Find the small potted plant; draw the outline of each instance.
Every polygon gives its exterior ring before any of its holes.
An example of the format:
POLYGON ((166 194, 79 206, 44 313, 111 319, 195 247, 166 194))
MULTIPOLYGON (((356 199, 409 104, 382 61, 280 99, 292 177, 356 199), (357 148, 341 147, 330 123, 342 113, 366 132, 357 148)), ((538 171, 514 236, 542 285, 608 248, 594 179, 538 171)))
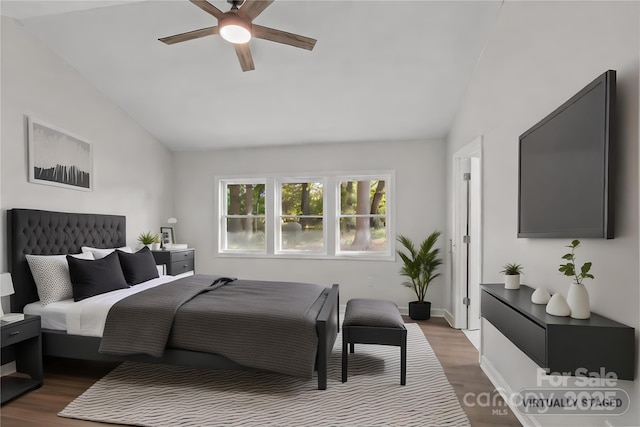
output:
POLYGON ((500 272, 504 274, 505 284, 505 289, 519 289, 520 285, 520 276, 522 273, 523 268, 522 265, 514 263, 508 263, 503 266, 503 270, 500 272))
POLYGON ((442 259, 438 257, 440 249, 434 247, 441 233, 436 230, 421 243, 419 248, 416 248, 412 241, 407 237, 401 235, 396 239, 404 246, 408 253, 398 250, 397 253, 403 261, 403 265, 400 271, 401 275, 408 277, 412 282, 405 282, 402 284, 414 290, 418 301, 409 302, 409 315, 411 319, 418 320, 425 320, 430 318, 431 302, 425 300, 425 296, 429 286, 433 280, 440 276, 440 273, 436 273, 437 268, 442 264, 442 259))
POLYGON ((152 244, 159 243, 159 236, 149 231, 145 233, 141 233, 138 237, 138 241, 140 241, 143 245, 148 247, 150 250, 152 244))
POLYGON ((588 292, 582 282, 586 278, 594 279, 594 275, 590 273, 592 262, 585 262, 580 269, 580 273, 577 273, 576 268, 575 251, 580 245, 580 240, 573 240, 570 245, 566 246, 571 249, 571 253, 567 253, 561 257, 568 262, 564 264, 560 264, 559 271, 565 275, 573 278, 573 282, 570 286, 567 296, 567 302, 571 310, 570 317, 578 319, 588 319, 590 316, 590 304, 588 292))

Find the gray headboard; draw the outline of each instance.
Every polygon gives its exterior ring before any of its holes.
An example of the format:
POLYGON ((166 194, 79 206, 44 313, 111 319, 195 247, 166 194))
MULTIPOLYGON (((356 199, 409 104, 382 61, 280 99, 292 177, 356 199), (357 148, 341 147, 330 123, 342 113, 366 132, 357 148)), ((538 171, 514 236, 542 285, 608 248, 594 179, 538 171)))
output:
POLYGON ((12 274, 15 292, 11 297, 11 312, 21 312, 26 304, 39 300, 35 284, 26 260, 25 254, 46 255, 53 255, 79 253, 82 246, 90 246, 100 248, 110 248, 126 246, 126 217, 115 215, 68 213, 26 209, 9 209, 7 213, 8 255, 9 270, 12 274))

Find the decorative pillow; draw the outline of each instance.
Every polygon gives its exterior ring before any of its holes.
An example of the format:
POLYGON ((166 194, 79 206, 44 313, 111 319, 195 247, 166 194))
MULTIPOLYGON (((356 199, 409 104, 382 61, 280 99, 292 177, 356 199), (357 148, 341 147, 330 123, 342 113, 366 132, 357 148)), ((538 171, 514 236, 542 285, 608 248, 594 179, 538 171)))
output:
POLYGON ((130 285, 135 285, 159 277, 154 257, 148 247, 144 247, 136 253, 127 253, 119 250, 115 251, 118 255, 121 267, 125 277, 126 282, 130 285))
POLYGON ((81 249, 83 253, 92 253, 95 260, 101 259, 115 251, 117 249, 126 252, 131 253, 133 252, 132 248, 127 246, 118 248, 97 248, 82 246, 81 249))
MULTIPOLYGON (((40 302, 44 305, 63 300, 73 298, 72 286, 67 259, 67 255, 32 255, 25 255, 35 283, 40 302)), ((94 260, 93 256, 91 252, 72 255, 70 257, 87 260, 94 260)))
POLYGON ((69 256, 67 257, 73 292, 74 301, 80 301, 87 298, 115 290, 127 288, 128 286, 126 282, 118 259, 118 255, 114 252, 100 259, 92 261, 80 260, 69 256))

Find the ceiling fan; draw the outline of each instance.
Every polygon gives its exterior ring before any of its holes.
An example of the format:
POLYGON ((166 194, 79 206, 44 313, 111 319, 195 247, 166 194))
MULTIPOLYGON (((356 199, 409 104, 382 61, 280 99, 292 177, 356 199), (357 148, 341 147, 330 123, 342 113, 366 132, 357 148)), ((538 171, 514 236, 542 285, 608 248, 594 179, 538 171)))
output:
POLYGON ((275 0, 227 0, 232 6, 229 12, 224 12, 205 0, 188 0, 217 19, 218 25, 161 38, 158 40, 169 45, 211 35, 219 34, 222 38, 233 44, 243 72, 255 69, 248 41, 255 37, 309 50, 314 48, 316 40, 311 38, 254 24, 251 22, 275 0))

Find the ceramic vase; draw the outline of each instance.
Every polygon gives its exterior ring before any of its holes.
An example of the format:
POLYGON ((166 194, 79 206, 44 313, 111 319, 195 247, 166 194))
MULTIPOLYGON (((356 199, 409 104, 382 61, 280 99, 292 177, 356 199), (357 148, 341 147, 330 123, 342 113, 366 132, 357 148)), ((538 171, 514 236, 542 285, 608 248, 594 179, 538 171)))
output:
POLYGON ((569 316, 571 312, 571 310, 566 300, 562 294, 558 293, 552 295, 546 307, 546 312, 552 315, 564 317, 569 316))
POLYGON ((520 287, 520 276, 519 274, 517 275, 506 275, 504 276, 505 282, 505 289, 519 289, 520 287))
POLYGON ((533 293, 531 297, 531 299, 532 303, 537 304, 543 304, 543 305, 548 303, 551 297, 549 293, 545 288, 539 287, 533 293))
POLYGON ((586 319, 590 318, 590 304, 588 292, 583 284, 571 283, 567 296, 567 302, 571 310, 570 317, 577 319, 586 319))

